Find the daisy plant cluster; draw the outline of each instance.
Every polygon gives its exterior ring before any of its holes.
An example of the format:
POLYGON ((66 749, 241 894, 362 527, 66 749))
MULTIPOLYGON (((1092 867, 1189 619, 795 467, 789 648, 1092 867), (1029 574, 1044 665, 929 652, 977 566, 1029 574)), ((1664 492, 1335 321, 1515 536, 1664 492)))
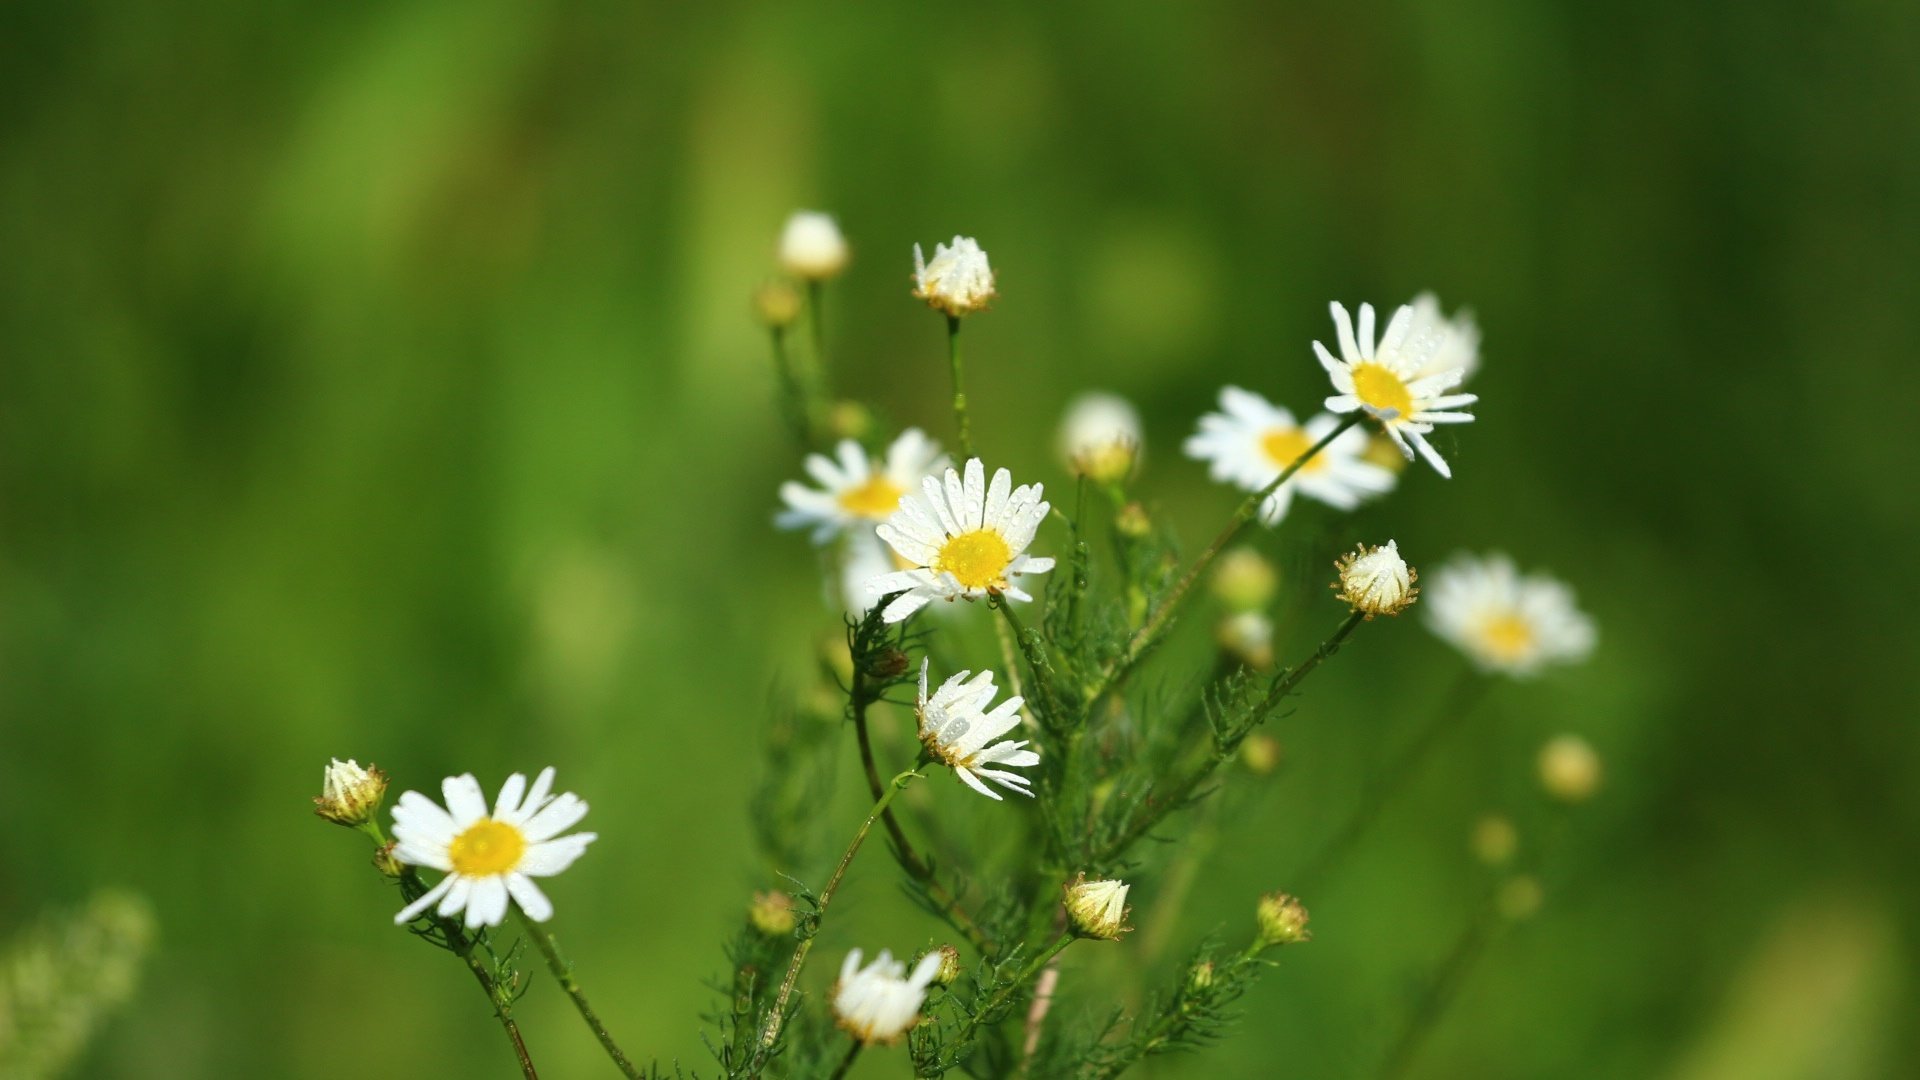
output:
MULTIPOLYGON (((772 720, 751 815, 764 882, 741 906, 705 1038, 720 1077, 840 1077, 865 1055, 889 1054, 917 1076, 1113 1077, 1163 1053, 1196 1050, 1221 1037, 1281 951, 1309 941, 1309 913, 1297 893, 1316 888, 1498 677, 1530 678, 1587 656, 1595 633, 1565 584, 1517 571, 1505 556, 1458 556, 1424 577, 1392 535, 1356 535, 1349 513, 1390 499, 1401 484, 1451 477, 1457 432, 1479 399, 1461 388, 1479 367, 1479 327, 1426 294, 1379 317, 1371 304, 1330 306, 1332 333, 1272 360, 1273 386, 1224 387, 1181 445, 1190 461, 1155 459, 1175 484, 1206 476, 1226 492, 1212 541, 1187 554, 1180 527, 1152 496, 1145 419, 1124 397, 1092 390, 1065 401, 1055 461, 1023 460, 967 392, 961 333, 1001 298, 989 252, 974 236, 896 248, 908 296, 934 311, 947 348, 943 381, 931 339, 926 368, 944 406, 891 430, 868 403, 837 396, 825 312, 829 286, 856 254, 833 216, 800 211, 779 232, 776 275, 754 297, 772 346, 774 394, 796 445, 790 478, 769 493, 771 522, 818 553, 826 605, 818 679, 772 720), (1309 678, 1416 606, 1434 635, 1463 654, 1457 692, 1412 694, 1440 704, 1382 765, 1384 782, 1319 834, 1292 829, 1294 860, 1263 868, 1290 891, 1247 897, 1239 928, 1191 942, 1171 981, 1162 952, 1178 941, 1183 903, 1206 867, 1273 855, 1212 847, 1222 790, 1276 782, 1291 768, 1280 724, 1350 726, 1303 696, 1309 678), (911 937, 877 928, 869 915, 893 882, 921 912, 911 937), (836 812, 837 761, 857 753, 863 813, 836 812), (1281 404, 1273 388, 1321 379, 1317 405, 1281 404), (1321 567, 1297 581, 1276 565, 1321 567), (1212 634, 1177 632, 1212 617, 1212 634)), ((508 776, 493 796, 469 773, 399 796, 384 819, 388 777, 378 769, 338 760, 327 768, 317 814, 363 834, 396 894, 392 920, 461 960, 485 994, 525 1075, 536 1073, 513 1008, 534 980, 521 954, 531 943, 619 1070, 643 1076, 593 1008, 555 938, 574 876, 592 878, 586 801, 556 788, 554 769, 508 776)), ((1500 872, 1485 910, 1515 912, 1545 896, 1538 847, 1507 808, 1489 808, 1469 851, 1500 872)), ((1600 790, 1600 756, 1586 740, 1562 733, 1534 758, 1545 805, 1573 806, 1600 790)), ((1391 1051, 1419 1045, 1417 1025, 1391 1051)), ((1408 1008, 1430 1026, 1438 1008, 1408 1008)))

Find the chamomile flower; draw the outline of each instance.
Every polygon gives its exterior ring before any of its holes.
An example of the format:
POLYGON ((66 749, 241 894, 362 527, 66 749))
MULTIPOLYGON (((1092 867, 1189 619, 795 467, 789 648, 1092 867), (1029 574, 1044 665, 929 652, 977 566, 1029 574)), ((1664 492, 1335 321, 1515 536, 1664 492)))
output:
POLYGON ((894 1043, 919 1021, 919 1013, 928 989, 940 972, 944 955, 938 950, 926 954, 908 975, 904 964, 893 959, 889 951, 883 949, 870 965, 861 968, 862 950, 852 949, 846 957, 830 998, 837 1025, 862 1044, 894 1043))
POLYGON ((1521 576, 1507 555, 1493 554, 1483 558, 1457 556, 1430 577, 1426 591, 1428 625, 1439 636, 1461 649, 1482 670, 1522 677, 1534 675, 1549 664, 1581 661, 1593 650, 1596 634, 1592 621, 1578 609, 1570 587, 1544 574, 1521 576))
POLYGON ((938 444, 915 427, 900 433, 880 459, 873 459, 852 439, 841 440, 831 458, 823 454, 809 454, 803 467, 819 487, 810 487, 791 480, 780 487, 780 495, 787 508, 776 516, 776 526, 785 529, 811 529, 813 542, 821 545, 845 531, 861 526, 870 528, 894 515, 903 496, 946 464, 938 444))
POLYGON ((1462 384, 1476 373, 1479 366, 1480 331, 1471 311, 1464 308, 1457 310, 1451 320, 1445 315, 1435 294, 1429 291, 1420 293, 1411 303, 1415 327, 1413 335, 1416 339, 1429 335, 1437 335, 1438 342, 1427 361, 1414 376, 1414 380, 1455 370, 1460 370, 1462 384))
POLYGON ((985 710, 997 692, 991 671, 958 672, 929 694, 928 662, 923 658, 916 708, 920 739, 932 757, 952 767, 961 780, 982 794, 999 801, 1003 797, 986 785, 981 778, 991 779, 1008 790, 1032 797, 1030 778, 1004 770, 1038 765, 1039 754, 1026 749, 1027 741, 995 741, 1020 725, 1021 696, 1010 697, 989 712, 985 710))
POLYGON ((1395 616, 1414 602, 1421 591, 1416 586, 1417 572, 1406 563, 1398 551, 1396 541, 1390 540, 1386 545, 1370 548, 1363 543, 1353 552, 1342 556, 1335 562, 1339 576, 1333 587, 1341 600, 1369 620, 1378 615, 1395 616))
POLYGON ((1398 308, 1376 344, 1374 310, 1370 304, 1360 304, 1358 335, 1345 307, 1337 302, 1330 305, 1335 322, 1341 355, 1338 360, 1317 340, 1312 345, 1338 393, 1327 398, 1324 406, 1335 413, 1345 414, 1362 410, 1378 421, 1408 460, 1417 450, 1441 476, 1450 476, 1449 467, 1426 438, 1436 424, 1472 422, 1472 414, 1455 411, 1478 400, 1474 394, 1447 394, 1465 377, 1459 368, 1430 374, 1427 370, 1442 342, 1437 327, 1417 326, 1411 305, 1398 308))
POLYGON ((926 260, 919 245, 914 246, 914 296, 926 301, 928 305, 955 318, 986 308, 996 294, 993 273, 986 253, 974 238, 955 235, 950 246, 936 243, 933 260, 926 260))
MULTIPOLYGON (((1221 411, 1201 417, 1198 431, 1183 444, 1188 456, 1208 462, 1210 477, 1256 493, 1271 484, 1284 470, 1340 424, 1338 417, 1322 413, 1300 426, 1289 411, 1250 391, 1229 385, 1220 394, 1221 411)), ((1342 510, 1352 510, 1368 497, 1390 491, 1397 479, 1391 471, 1363 459, 1369 437, 1356 427, 1347 429, 1299 468, 1288 482, 1274 491, 1260 506, 1261 519, 1270 526, 1278 524, 1287 514, 1296 488, 1302 494, 1342 510)))
POLYGON ((1128 400, 1112 393, 1090 392, 1079 396, 1070 405, 1062 421, 1058 435, 1059 453, 1072 471, 1100 483, 1123 482, 1132 474, 1142 455, 1143 437, 1139 413, 1128 400))
POLYGON ((1024 554, 1049 509, 1040 483, 1013 488, 1009 471, 997 469, 988 485, 983 464, 976 458, 966 461, 963 475, 948 467, 942 481, 929 476, 921 482, 921 493, 900 499, 899 509, 876 531, 913 568, 879 575, 867 586, 876 597, 902 592, 882 613, 886 623, 899 623, 934 599, 977 598, 994 594, 1026 602, 1032 597, 1013 582, 1019 577, 1052 570, 1055 559, 1024 554))
POLYGON ((413 790, 402 794, 393 810, 394 856, 401 862, 444 871, 447 876, 395 916, 396 924, 407 924, 437 903, 437 914, 448 918, 464 910, 467 928, 499 925, 505 918, 510 897, 529 918, 542 922, 552 915, 552 904, 531 878, 557 875, 569 867, 596 837, 594 833, 559 834, 580 822, 589 805, 571 793, 550 795, 555 769, 542 769, 529 791, 524 774, 512 774, 503 786, 490 815, 479 783, 470 773, 443 781, 446 809, 413 790))

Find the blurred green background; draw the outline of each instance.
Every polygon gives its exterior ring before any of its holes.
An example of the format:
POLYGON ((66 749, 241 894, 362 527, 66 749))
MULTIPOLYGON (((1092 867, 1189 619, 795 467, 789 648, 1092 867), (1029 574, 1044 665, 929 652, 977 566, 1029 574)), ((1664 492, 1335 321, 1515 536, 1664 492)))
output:
MULTIPOLYGON (((1413 470, 1398 493, 1350 521, 1301 509, 1268 544, 1300 598, 1279 652, 1298 656, 1339 615, 1323 586, 1331 548, 1390 535, 1422 567, 1459 548, 1501 548, 1570 579, 1602 628, 1593 662, 1530 684, 1503 684, 1345 869, 1308 900, 1317 934, 1244 1002, 1249 1021, 1221 1049, 1156 1065, 1160 1075, 1368 1076, 1483 885, 1462 838, 1480 811, 1528 805, 1532 750, 1553 731, 1580 731, 1607 757, 1608 787, 1573 823, 1543 912, 1488 952, 1413 1070, 1424 1077, 1872 1077, 1914 1060, 1919 741, 1907 671, 1915 660, 1913 343, 1920 335, 1920 5, 1884 3, 1224 5, 538 5, 477 1, 369 6, 8 4, 0 20, 0 930, 117 884, 152 898, 161 933, 142 993, 104 1030, 80 1076, 512 1075, 485 1007, 456 964, 408 939, 356 839, 307 813, 330 754, 376 760, 406 787, 558 764, 561 784, 591 799, 599 844, 550 890, 604 1016, 638 1053, 707 1070, 699 1021, 748 892, 778 883, 751 852, 747 803, 768 718, 811 684, 814 638, 833 627, 804 538, 771 531, 776 484, 798 472, 747 300, 791 208, 835 211, 856 251, 829 300, 835 386, 950 440, 940 320, 906 295, 911 243, 977 235, 998 268, 1002 301, 968 328, 979 441, 1019 476, 1063 485, 1051 427, 1075 390, 1101 385, 1150 404, 1145 492, 1197 548, 1235 504, 1177 446, 1226 380, 1306 410, 1327 392, 1307 342, 1328 335, 1327 300, 1398 302, 1424 287, 1476 309, 1486 336, 1477 423, 1444 439, 1456 479, 1413 470)), ((1175 940, 1245 932, 1251 906, 1346 812, 1371 765, 1438 702, 1460 662, 1411 620, 1372 626, 1316 679, 1280 729, 1291 763, 1269 791, 1237 800, 1175 940)), ((846 946, 914 948, 930 933, 873 851, 856 868, 823 948, 822 982, 846 946)), ((612 1074, 542 973, 521 1014, 536 1056, 553 1077, 612 1074)), ((828 832, 844 836, 861 805, 850 744, 828 832)), ((864 1075, 898 1074, 899 1051, 863 1061, 864 1075)), ((924 806, 970 798, 942 780, 924 806)))

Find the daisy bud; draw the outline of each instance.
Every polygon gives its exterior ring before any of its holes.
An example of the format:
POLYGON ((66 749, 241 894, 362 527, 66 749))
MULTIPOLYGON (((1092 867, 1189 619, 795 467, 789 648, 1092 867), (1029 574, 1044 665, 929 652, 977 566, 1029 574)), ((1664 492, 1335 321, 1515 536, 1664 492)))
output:
POLYGON ((959 951, 952 944, 944 944, 936 951, 940 958, 940 963, 932 983, 942 986, 950 986, 958 980, 963 971, 959 951))
POLYGON ((1229 616, 1221 622, 1216 632, 1216 641, 1228 656, 1249 668, 1264 670, 1272 667, 1274 660, 1273 644, 1274 628, 1271 619, 1258 611, 1246 611, 1229 616))
POLYGON ((875 420, 873 413, 867 406, 855 401, 844 400, 833 403, 829 411, 827 420, 829 431, 836 440, 852 439, 857 442, 862 441, 873 431, 875 420))
POLYGON ((845 267, 849 258, 848 246, 833 217, 825 212, 796 211, 788 219, 782 233, 779 249, 779 261, 785 270, 803 280, 822 281, 838 275, 845 267))
POLYGON ((770 937, 784 937, 793 934, 796 924, 791 897, 782 892, 756 892, 748 909, 749 921, 756 930, 770 937))
POLYGON ((1538 763, 1541 785, 1551 797, 1569 804, 1584 802, 1596 792, 1601 782, 1602 764, 1597 754, 1585 740, 1573 735, 1561 735, 1549 741, 1541 750, 1538 763))
POLYGON ((1265 609, 1273 600, 1279 584, 1278 574, 1270 562, 1252 548, 1242 546, 1228 551, 1217 560, 1210 584, 1213 594, 1227 607, 1236 611, 1265 609))
POLYGON ((1306 928, 1310 915, 1296 898, 1278 892, 1261 896, 1256 911, 1259 940, 1262 947, 1300 943, 1311 939, 1306 928))
POLYGON ((322 795, 314 798, 315 814, 337 824, 357 828, 365 825, 373 819, 384 798, 388 782, 386 774, 373 765, 363 769, 353 760, 333 759, 324 774, 322 795))
POLYGON ((951 246, 936 243, 933 260, 926 261, 918 244, 914 248, 915 267, 913 296, 927 301, 928 305, 955 318, 984 309, 996 295, 994 277, 987 255, 972 237, 955 236, 951 246))
POLYGON ((763 284, 754 291, 753 304, 755 314, 762 323, 772 329, 783 329, 793 324, 798 318, 801 307, 801 297, 797 290, 784 281, 772 281, 763 284))
POLYGON ((1065 906, 1074 931, 1083 937, 1105 940, 1115 940, 1132 928, 1125 924, 1129 910, 1125 903, 1130 886, 1121 880, 1086 881, 1083 872, 1066 889, 1065 906))
POLYGON ((1417 574, 1399 555, 1396 541, 1390 540, 1386 546, 1369 548, 1362 543, 1354 552, 1342 556, 1335 564, 1340 576, 1334 587, 1342 600, 1369 619, 1376 615, 1395 615, 1412 604, 1418 595, 1417 574))
POLYGON ((1478 860, 1489 867, 1500 867, 1511 861, 1518 848, 1518 833, 1512 822, 1504 816, 1490 814, 1482 817, 1475 823, 1470 840, 1470 849, 1478 860))
POLYGON ((1187 980, 1189 989, 1195 991, 1204 991, 1212 986, 1214 979, 1214 965, 1210 962, 1203 961, 1190 969, 1187 980))
POLYGON ((1146 538, 1152 532, 1152 522, 1143 505, 1137 501, 1127 503, 1116 515, 1114 525, 1119 534, 1135 539, 1146 538))
POLYGON ((1259 776, 1269 775, 1277 769, 1283 759, 1283 749, 1278 740, 1263 732, 1254 732, 1243 741, 1240 748, 1241 760, 1248 770, 1259 776))
POLYGON ((1063 419, 1059 434, 1059 452, 1072 471, 1098 483, 1120 483, 1130 476, 1139 460, 1143 444, 1140 418, 1134 407, 1125 399, 1110 393, 1096 392, 1080 395, 1070 406, 1063 419))
POLYGON ((1544 899, 1543 889, 1538 879, 1530 875, 1518 875, 1503 883, 1496 897, 1496 907, 1504 918, 1515 922, 1527 920, 1539 911, 1544 899))
POLYGON ((898 676, 908 669, 909 659, 906 653, 896 647, 889 646, 871 657, 865 668, 865 672, 869 677, 884 681, 898 676))
POLYGON ((398 845, 398 841, 391 841, 377 847, 371 863, 383 876, 390 878, 399 878, 404 871, 404 867, 395 856, 394 852, 398 845))

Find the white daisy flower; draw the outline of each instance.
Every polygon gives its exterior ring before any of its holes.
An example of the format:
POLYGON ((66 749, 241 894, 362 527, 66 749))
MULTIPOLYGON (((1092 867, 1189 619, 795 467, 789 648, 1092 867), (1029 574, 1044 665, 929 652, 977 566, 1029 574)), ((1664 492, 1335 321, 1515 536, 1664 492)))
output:
POLYGON ((1143 438, 1141 421, 1138 412, 1128 400, 1112 393, 1089 392, 1074 399, 1063 418, 1058 435, 1059 454, 1074 472, 1097 482, 1108 483, 1123 481, 1132 473, 1142 456, 1143 438))
POLYGON ((1427 362, 1413 375, 1413 381, 1454 370, 1460 370, 1462 384, 1476 373, 1479 366, 1480 331, 1471 311, 1462 307, 1450 319, 1446 317, 1435 294, 1428 290, 1416 296, 1411 303, 1415 326, 1412 336, 1417 339, 1429 335, 1436 335, 1439 341, 1427 362))
POLYGON ((862 950, 854 949, 845 957, 839 978, 832 991, 832 1008, 837 1025, 861 1043, 894 1043, 920 1020, 919 1012, 928 988, 940 972, 943 954, 937 949, 921 959, 909 977, 903 964, 893 959, 888 951, 883 949, 870 966, 861 967, 862 950))
POLYGON ((1595 647, 1595 624, 1577 607, 1572 589, 1548 575, 1519 575, 1511 559, 1500 553, 1485 557, 1457 556, 1430 577, 1425 592, 1428 626, 1439 636, 1461 649, 1482 670, 1522 677, 1533 675, 1548 664, 1579 662, 1595 647))
POLYGON ((1425 372, 1442 342, 1437 327, 1417 327, 1411 306, 1402 306, 1394 314, 1376 347, 1374 310, 1370 304, 1360 304, 1358 337, 1344 305, 1331 303, 1342 358, 1336 360, 1318 340, 1312 346, 1338 393, 1326 399, 1326 409, 1343 414, 1363 410, 1377 420, 1409 460, 1416 449, 1441 476, 1451 476, 1447 465, 1425 437, 1435 424, 1472 422, 1472 415, 1454 410, 1477 401, 1477 395, 1445 393, 1459 384, 1464 374, 1458 369, 1434 373, 1425 372))
POLYGON ((956 318, 985 308, 995 296, 994 275, 985 252, 973 238, 955 235, 951 246, 936 243, 934 256, 931 262, 925 260, 919 243, 914 245, 915 285, 913 295, 926 301, 930 306, 956 318))
POLYGON ((1038 753, 1025 749, 1027 741, 994 741, 1021 725, 1019 710, 1024 699, 1013 695, 989 712, 984 711, 997 692, 991 671, 960 671, 929 695, 928 661, 923 658, 916 709, 919 720, 919 738, 931 756, 953 768, 960 779, 982 794, 999 801, 1003 797, 987 786, 980 777, 990 778, 1008 790, 1032 797, 1030 778, 1004 771, 1008 768, 1025 768, 1039 763, 1038 753))
POLYGON ((1052 570, 1055 559, 1024 554, 1049 509, 1040 483, 1013 488, 1009 471, 996 469, 989 487, 979 458, 966 461, 964 477, 948 467, 943 482, 927 476, 922 482, 920 495, 901 498, 898 510, 876 531, 913 568, 880 575, 867 586, 876 597, 902 591, 882 615, 887 623, 899 623, 934 599, 977 598, 994 594, 1029 602, 1032 597, 1012 582, 1016 577, 1052 570))
POLYGON ((1386 545, 1370 548, 1363 543, 1353 552, 1341 556, 1335 563, 1339 576, 1334 586, 1341 600, 1370 620, 1375 615, 1396 615, 1414 602, 1420 591, 1416 586, 1417 572, 1407 564, 1397 550, 1397 541, 1391 540, 1386 545))
POLYGON ((856 526, 871 527, 890 518, 898 508, 902 497, 947 464, 938 444, 916 428, 908 428, 891 443, 882 459, 871 459, 855 440, 845 439, 837 445, 833 459, 818 453, 808 455, 803 466, 819 488, 790 481, 781 486, 780 495, 787 508, 776 516, 776 526, 785 529, 812 528, 812 540, 819 545, 856 526))
POLYGON ((859 529, 848 533, 842 540, 839 552, 839 577, 837 582, 840 602, 846 614, 857 619, 865 616, 879 598, 869 591, 868 584, 873 578, 897 569, 897 558, 872 529, 859 529))
POLYGON ((789 217, 782 232, 778 255, 781 265, 790 273, 805 280, 823 280, 836 276, 845 268, 849 257, 848 245, 834 218, 826 213, 810 211, 796 211, 789 217))
MULTIPOLYGON (((1221 412, 1203 415, 1197 432, 1183 446, 1188 456, 1208 462, 1210 477, 1257 493, 1272 483, 1287 467, 1340 424, 1338 417, 1320 413, 1301 427, 1287 409, 1274 405, 1256 393, 1229 385, 1220 392, 1221 412)), ((1274 491, 1260 506, 1261 519, 1271 527, 1286 516, 1295 491, 1341 510, 1354 510, 1365 498, 1390 491, 1397 480, 1392 472, 1364 459, 1369 437, 1356 427, 1347 429, 1301 467, 1287 483, 1274 491)))
POLYGON ((529 791, 524 774, 512 774, 504 784, 490 816, 480 783, 470 773, 443 781, 446 809, 413 790, 402 794, 393 810, 394 856, 401 862, 443 871, 448 876, 396 915, 396 924, 409 923, 437 902, 437 915, 449 918, 464 909, 467 928, 499 925, 505 918, 510 897, 535 922, 550 918, 553 906, 531 878, 558 875, 582 854, 596 833, 559 834, 582 820, 589 805, 571 793, 549 795, 555 771, 550 766, 540 772, 529 791))

